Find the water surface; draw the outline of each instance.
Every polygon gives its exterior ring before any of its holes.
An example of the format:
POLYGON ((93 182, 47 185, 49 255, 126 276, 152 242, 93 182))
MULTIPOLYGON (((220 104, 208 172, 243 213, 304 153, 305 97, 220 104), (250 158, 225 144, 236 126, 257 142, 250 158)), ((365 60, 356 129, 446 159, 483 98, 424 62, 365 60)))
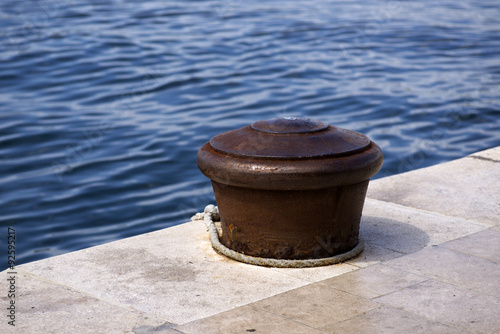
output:
POLYGON ((287 1, 111 1, 55 0, 5 2, 0 3, 0 227, 6 231, 8 226, 16 228, 18 263, 23 263, 179 224, 214 200, 208 180, 199 173, 195 161, 197 149, 216 134, 260 120, 280 116, 306 116, 366 134, 383 148, 386 163, 377 178, 447 161, 500 144, 500 6, 494 0, 436 1, 287 1))

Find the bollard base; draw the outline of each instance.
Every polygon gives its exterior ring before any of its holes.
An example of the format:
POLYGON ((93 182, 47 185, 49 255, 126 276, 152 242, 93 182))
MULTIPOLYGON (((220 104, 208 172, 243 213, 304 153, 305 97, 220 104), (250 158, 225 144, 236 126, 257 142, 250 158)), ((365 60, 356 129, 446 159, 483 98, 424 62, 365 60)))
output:
POLYGON ((254 257, 295 260, 327 258, 348 252, 358 244, 359 228, 368 180, 359 183, 326 189, 281 191, 243 188, 222 184, 212 180, 212 183, 220 214, 222 229, 221 243, 226 247, 240 253, 254 257))
POLYGON ((356 257, 364 250, 364 245, 360 240, 357 245, 352 249, 344 253, 329 257, 317 259, 291 260, 283 259, 264 258, 247 255, 240 253, 228 248, 221 243, 219 239, 219 233, 210 213, 205 213, 204 220, 209 231, 211 243, 214 250, 220 254, 237 261, 249 264, 268 267, 281 268, 302 268, 332 265, 341 263, 356 257))

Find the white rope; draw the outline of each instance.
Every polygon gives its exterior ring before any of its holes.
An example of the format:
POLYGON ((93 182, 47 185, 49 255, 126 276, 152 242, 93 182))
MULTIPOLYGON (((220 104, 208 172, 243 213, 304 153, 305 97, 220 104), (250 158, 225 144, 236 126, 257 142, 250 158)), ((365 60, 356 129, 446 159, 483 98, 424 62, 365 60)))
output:
POLYGON ((191 219, 191 221, 204 220, 209 233, 212 246, 215 251, 232 259, 242 262, 255 265, 280 268, 299 268, 323 266, 341 263, 357 256, 363 251, 364 246, 361 241, 351 250, 345 253, 326 258, 316 259, 295 260, 264 258, 256 257, 243 254, 230 249, 220 243, 218 232, 214 222, 220 219, 218 208, 213 205, 208 205, 205 209, 203 213, 196 213, 191 219))

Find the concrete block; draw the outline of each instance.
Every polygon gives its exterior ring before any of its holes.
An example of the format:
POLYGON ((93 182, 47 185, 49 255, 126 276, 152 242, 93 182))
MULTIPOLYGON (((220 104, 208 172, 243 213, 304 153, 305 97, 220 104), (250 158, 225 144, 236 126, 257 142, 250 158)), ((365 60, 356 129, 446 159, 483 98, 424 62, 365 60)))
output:
POLYGON ((368 311, 379 307, 379 305, 370 301, 330 287, 319 283, 313 283, 313 284, 283 293, 276 296, 259 301, 248 305, 265 311, 318 329, 339 321, 345 320, 368 311))
POLYGON ((471 289, 500 298, 500 265, 499 263, 454 251, 440 246, 425 249, 419 252, 385 262, 384 264, 400 270, 406 271, 438 280, 448 283, 458 285, 468 289, 471 289))
POLYGON ((500 163, 492 161, 467 157, 458 160, 389 177, 376 180, 370 183, 367 196, 371 198, 415 208, 431 211, 454 217, 473 220, 491 225, 497 225, 500 220, 500 163))
MULTIPOLYGON (((89 294, 46 280, 35 277, 27 273, 18 270, 16 299, 17 311, 16 327, 9 326, 4 318, 0 323, 0 333, 52 333, 56 334, 95 333, 113 333, 117 334, 130 333, 144 334, 155 333, 161 333, 168 334, 174 331, 170 328, 175 325, 162 319, 143 313, 131 307, 121 307, 98 299, 89 294)), ((2 272, 2 286, 7 272, 2 272)))
POLYGON ((443 247, 459 252, 494 261, 500 264, 500 231, 491 228, 474 234, 448 242, 441 245, 443 247))
POLYGON ((248 306, 244 306, 229 311, 218 314, 214 316, 189 323, 176 328, 186 334, 225 334, 258 333, 287 334, 319 334, 323 332, 310 327, 282 317, 248 306))
POLYGON ((469 290, 453 285, 433 280, 429 280, 375 299, 377 302, 383 304, 425 317, 431 320, 445 324, 462 328, 464 332, 468 331, 476 333, 498 333, 500 328, 500 317, 498 317, 498 311, 500 308, 500 300, 492 296, 469 290))
POLYGON ((408 272, 389 267, 382 264, 378 264, 370 267, 326 280, 322 281, 321 284, 350 293, 354 295, 369 299, 393 292, 424 281, 428 279, 427 277, 413 274, 408 272))
POLYGON ((371 199, 367 199, 365 202, 360 230, 360 236, 365 242, 385 248, 400 253, 412 253, 420 250, 425 247, 439 244, 481 231, 489 227, 487 224, 451 217, 444 215, 411 208, 391 203, 371 199))
POLYGON ((337 334, 363 334, 372 333, 395 334, 407 333, 416 334, 426 334, 430 333, 449 334, 463 334, 464 330, 442 324, 408 312, 385 306, 378 309, 372 310, 366 313, 322 329, 328 333, 337 334))

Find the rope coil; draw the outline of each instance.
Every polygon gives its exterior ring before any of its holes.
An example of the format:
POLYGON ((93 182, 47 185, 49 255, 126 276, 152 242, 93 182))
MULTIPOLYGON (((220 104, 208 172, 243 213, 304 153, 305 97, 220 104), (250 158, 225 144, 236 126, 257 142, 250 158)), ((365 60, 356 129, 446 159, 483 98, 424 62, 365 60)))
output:
POLYGON ((326 258, 316 259, 295 260, 264 258, 256 257, 243 254, 230 249, 225 246, 220 242, 218 232, 214 222, 220 219, 218 208, 213 205, 209 205, 205 208, 204 212, 195 214, 191 219, 191 221, 203 220, 204 221, 209 233, 212 246, 215 251, 225 256, 240 262, 254 265, 279 268, 301 268, 323 266, 341 263, 357 256, 363 251, 364 247, 363 243, 361 241, 351 250, 345 253, 326 258))

